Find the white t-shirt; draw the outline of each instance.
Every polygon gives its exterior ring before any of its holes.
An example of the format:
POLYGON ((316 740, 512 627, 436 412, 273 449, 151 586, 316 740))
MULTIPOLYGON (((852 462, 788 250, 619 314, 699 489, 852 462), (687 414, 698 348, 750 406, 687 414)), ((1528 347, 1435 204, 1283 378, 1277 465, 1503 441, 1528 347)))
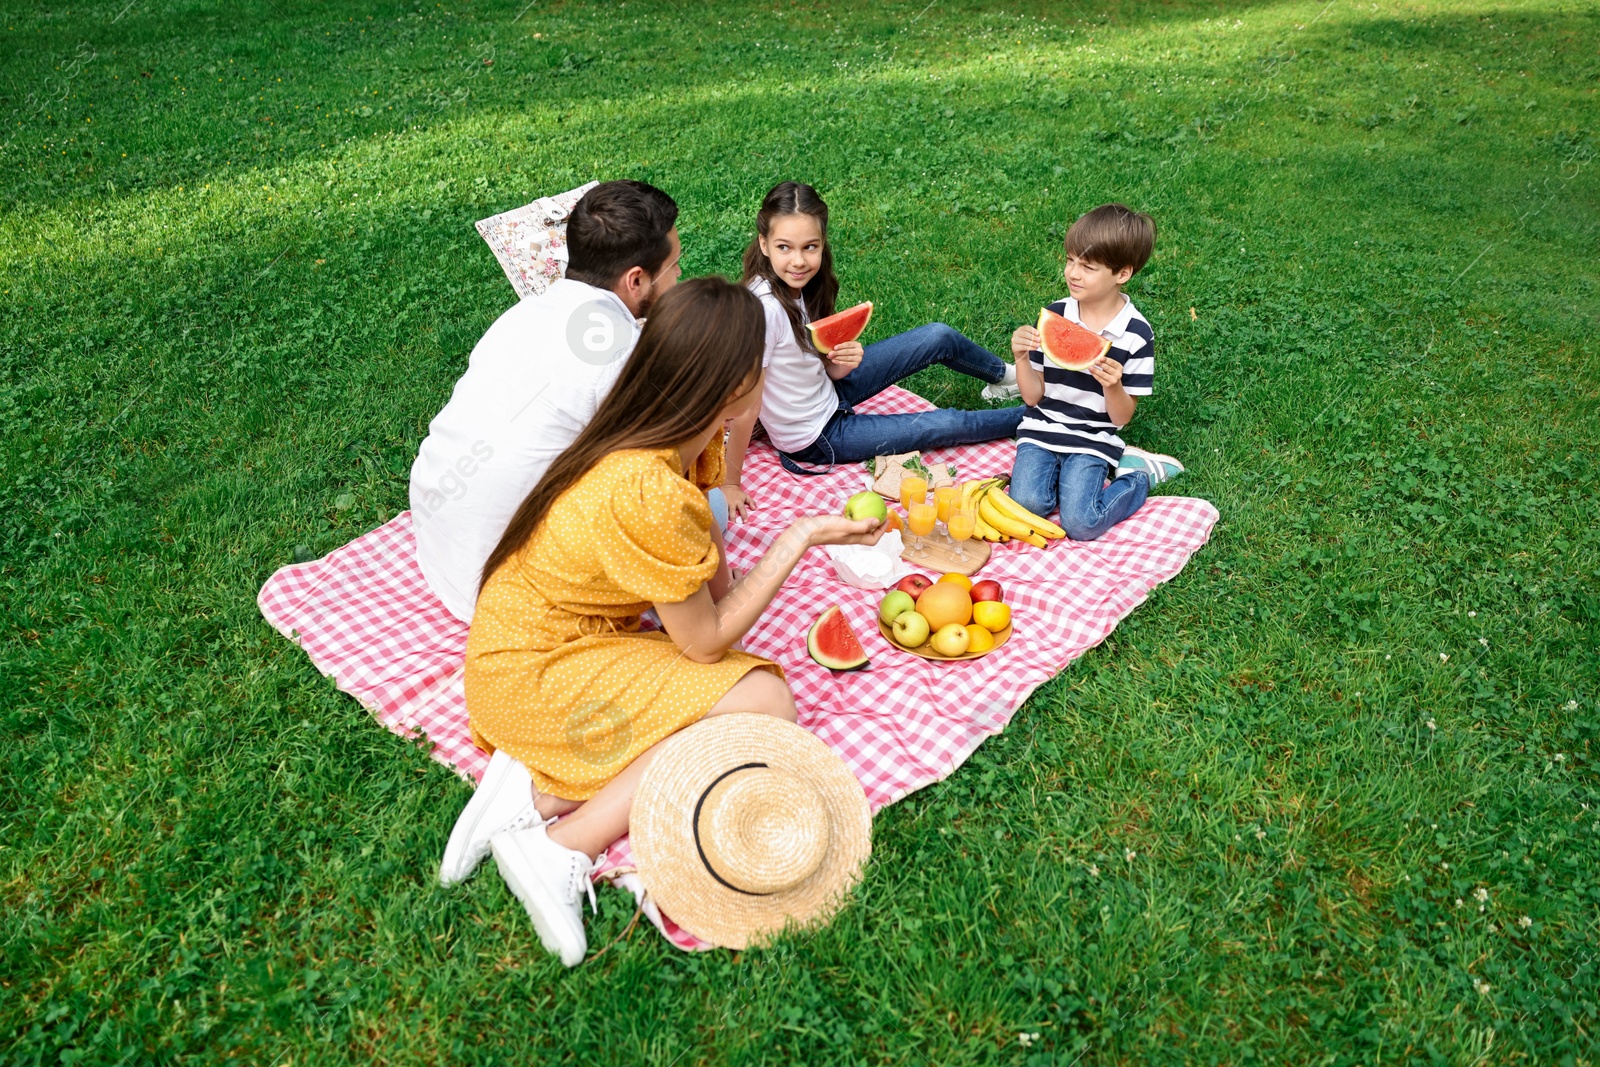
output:
MULTIPOLYGON (((766 341, 763 363, 766 370, 760 421, 775 448, 783 452, 799 452, 814 443, 839 406, 839 398, 833 382, 826 374, 827 362, 818 355, 802 348, 797 341, 785 310, 766 279, 756 278, 749 283, 750 290, 761 299, 766 314, 766 341)), ((802 322, 809 321, 802 303, 800 309, 802 322)))
POLYGON ((479 341, 447 404, 434 418, 411 471, 410 497, 418 563, 433 592, 461 620, 471 622, 483 566, 521 503, 555 459, 591 421, 637 341, 639 325, 616 294, 570 279, 559 279, 544 293, 524 300, 501 315, 479 341))

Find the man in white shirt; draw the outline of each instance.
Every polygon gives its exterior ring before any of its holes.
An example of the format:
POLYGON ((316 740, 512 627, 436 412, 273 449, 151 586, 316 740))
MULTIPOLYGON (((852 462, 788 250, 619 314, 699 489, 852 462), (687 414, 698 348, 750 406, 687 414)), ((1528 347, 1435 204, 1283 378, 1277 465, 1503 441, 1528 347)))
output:
POLYGON ((676 229, 677 205, 665 192, 638 181, 613 181, 595 186, 574 207, 566 227, 569 258, 566 274, 544 293, 522 301, 498 318, 477 345, 447 404, 434 418, 411 471, 410 497, 418 563, 432 590, 456 617, 471 622, 484 564, 517 509, 554 460, 585 428, 625 365, 651 303, 678 281, 681 247, 676 229))

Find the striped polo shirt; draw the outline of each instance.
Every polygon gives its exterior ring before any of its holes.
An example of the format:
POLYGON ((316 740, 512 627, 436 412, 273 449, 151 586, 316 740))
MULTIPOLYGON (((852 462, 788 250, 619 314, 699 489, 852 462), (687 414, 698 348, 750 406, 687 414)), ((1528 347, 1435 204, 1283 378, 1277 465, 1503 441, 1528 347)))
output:
MULTIPOLYGON (((1037 350, 1028 354, 1033 366, 1044 378, 1044 394, 1038 406, 1027 406, 1017 434, 1018 441, 1028 441, 1057 453, 1081 453, 1099 456, 1113 466, 1120 460, 1125 445, 1108 416, 1104 391, 1098 381, 1087 371, 1070 371, 1057 366, 1037 350)), ((1153 333, 1149 324, 1125 295, 1122 310, 1098 333, 1112 343, 1107 355, 1123 364, 1123 388, 1134 397, 1152 394, 1154 363, 1153 333)), ((1049 309, 1082 326, 1076 299, 1069 298, 1048 305, 1049 309)))

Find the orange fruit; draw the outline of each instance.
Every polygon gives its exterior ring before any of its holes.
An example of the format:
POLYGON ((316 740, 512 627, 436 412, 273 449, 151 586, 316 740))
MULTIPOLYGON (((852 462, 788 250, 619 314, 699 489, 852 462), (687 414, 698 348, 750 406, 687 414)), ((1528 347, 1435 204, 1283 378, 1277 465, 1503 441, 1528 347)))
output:
POLYGON ((965 591, 971 592, 972 584, 970 578, 964 575, 956 573, 948 573, 941 576, 938 580, 940 582, 946 582, 960 586, 965 591))
POLYGON ((1011 611, 1009 606, 1001 602, 985 601, 972 606, 973 619, 976 623, 993 633, 1001 632, 1010 624, 1011 611))
POLYGON ((993 634, 985 627, 975 624, 970 624, 966 627, 969 637, 968 653, 982 653, 990 651, 995 645, 993 634))
POLYGON ((916 610, 926 618, 931 629, 936 632, 944 626, 952 623, 964 625, 971 620, 973 606, 967 591, 956 584, 941 580, 928 588, 917 598, 916 610))
POLYGON ((887 527, 889 531, 899 531, 903 530, 903 522, 898 512, 892 508, 888 509, 887 527))

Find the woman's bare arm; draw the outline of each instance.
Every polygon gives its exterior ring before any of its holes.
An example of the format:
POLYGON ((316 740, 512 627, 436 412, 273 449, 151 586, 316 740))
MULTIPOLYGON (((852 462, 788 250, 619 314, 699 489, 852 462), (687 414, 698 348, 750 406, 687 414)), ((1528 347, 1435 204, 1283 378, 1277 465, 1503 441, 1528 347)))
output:
POLYGON ((808 548, 829 544, 875 544, 888 528, 873 520, 852 520, 839 516, 807 516, 799 519, 779 536, 759 562, 737 581, 725 597, 716 600, 708 582, 683 602, 654 604, 663 627, 688 659, 706 663, 716 662, 730 647, 748 633, 808 548))

